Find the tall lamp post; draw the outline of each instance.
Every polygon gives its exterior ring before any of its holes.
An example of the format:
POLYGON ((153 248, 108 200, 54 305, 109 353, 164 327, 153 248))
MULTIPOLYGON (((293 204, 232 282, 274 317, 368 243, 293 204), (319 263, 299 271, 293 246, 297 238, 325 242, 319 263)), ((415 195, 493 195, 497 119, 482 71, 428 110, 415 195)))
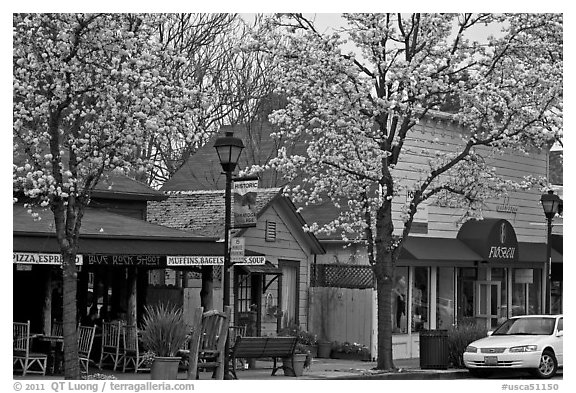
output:
MULTIPOLYGON (((223 295, 223 309, 230 305, 230 274, 229 270, 231 265, 230 244, 231 216, 231 195, 232 175, 237 165, 241 153, 244 147, 241 139, 234 137, 233 132, 229 131, 223 137, 219 137, 215 142, 214 147, 216 150, 223 170, 226 176, 225 197, 225 234, 224 243, 225 247, 224 256, 224 262, 222 275, 223 295)), ((224 352, 224 377, 229 379, 229 341, 227 337, 224 352)))
POLYGON ((551 313, 551 247, 552 225, 553 218, 558 213, 563 200, 550 189, 547 193, 542 195, 540 200, 547 220, 547 245, 545 269, 546 269, 545 296, 545 313, 547 314, 551 313))

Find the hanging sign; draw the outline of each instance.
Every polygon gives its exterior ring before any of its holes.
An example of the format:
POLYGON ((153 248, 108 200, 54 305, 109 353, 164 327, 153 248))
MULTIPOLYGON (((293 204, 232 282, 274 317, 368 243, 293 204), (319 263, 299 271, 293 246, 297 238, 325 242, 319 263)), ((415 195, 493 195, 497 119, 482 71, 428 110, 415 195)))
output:
MULTIPOLYGON (((13 263, 18 264, 43 265, 62 265, 62 258, 61 254, 41 253, 33 253, 13 252, 13 263)), ((76 265, 83 265, 83 255, 76 255, 76 265)))
MULTIPOLYGON (((167 266, 171 267, 184 266, 197 266, 201 265, 224 266, 224 256, 167 256, 167 266)), ((244 256, 241 262, 235 263, 235 265, 263 265, 267 262, 265 256, 244 256)))
POLYGON ((230 252, 231 259, 231 263, 236 264, 244 262, 245 252, 245 239, 242 237, 235 237, 231 239, 230 252))
POLYGON ((258 178, 242 178, 234 180, 232 189, 233 197, 233 204, 232 208, 233 214, 233 228, 248 227, 256 227, 256 206, 258 183, 258 178))

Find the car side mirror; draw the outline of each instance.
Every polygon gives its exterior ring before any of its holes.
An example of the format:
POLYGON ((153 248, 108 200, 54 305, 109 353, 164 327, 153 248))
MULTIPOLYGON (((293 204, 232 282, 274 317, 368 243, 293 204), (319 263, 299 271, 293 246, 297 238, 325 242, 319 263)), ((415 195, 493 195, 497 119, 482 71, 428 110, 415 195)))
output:
POLYGON ((557 338, 558 337, 563 337, 563 330, 559 331, 556 333, 557 338))
POLYGON ((493 331, 491 330, 489 331, 487 331, 487 336, 491 336, 493 333, 493 331))

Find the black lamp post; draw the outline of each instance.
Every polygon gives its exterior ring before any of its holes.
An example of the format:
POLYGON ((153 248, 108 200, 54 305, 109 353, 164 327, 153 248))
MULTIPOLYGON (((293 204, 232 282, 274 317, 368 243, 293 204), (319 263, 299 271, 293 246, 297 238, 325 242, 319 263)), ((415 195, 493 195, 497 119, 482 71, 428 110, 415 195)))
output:
MULTIPOLYGON (((229 270, 231 265, 230 246, 231 214, 231 196, 232 174, 235 169, 244 146, 241 140, 233 136, 233 132, 228 131, 223 137, 218 138, 215 142, 214 147, 216 150, 223 170, 226 176, 225 197, 225 233, 224 242, 225 246, 224 257, 224 262, 222 275, 223 297, 223 308, 230 306, 230 274, 229 270)), ((224 352, 224 377, 229 378, 229 341, 227 337, 224 352)))
POLYGON ((547 220, 547 251, 545 267, 546 271, 545 294, 545 313, 548 314, 551 312, 551 247, 552 225, 553 218, 558 213, 563 200, 557 195, 555 195, 553 190, 549 190, 547 193, 542 195, 540 200, 547 220))

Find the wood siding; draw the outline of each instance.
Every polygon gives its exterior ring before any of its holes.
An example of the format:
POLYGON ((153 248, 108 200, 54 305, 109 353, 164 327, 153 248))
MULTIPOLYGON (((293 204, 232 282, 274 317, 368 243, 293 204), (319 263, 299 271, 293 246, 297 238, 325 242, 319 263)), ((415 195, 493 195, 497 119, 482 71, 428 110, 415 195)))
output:
MULTIPOLYGON (((307 330, 308 312, 308 295, 307 290, 310 284, 310 264, 313 258, 309 249, 304 249, 304 240, 298 234, 302 230, 295 227, 295 222, 291 220, 288 210, 278 204, 274 204, 258 217, 257 226, 249 229, 242 235, 245 239, 245 245, 246 249, 264 254, 270 262, 277 266, 279 260, 291 260, 300 262, 299 277, 299 322, 302 329, 307 330), (265 240, 266 221, 276 221, 276 240, 272 242, 265 240)), ((262 316, 262 335, 276 335, 276 321, 266 314, 266 301, 274 305, 278 305, 278 280, 275 280, 267 289, 263 295, 262 316)))

